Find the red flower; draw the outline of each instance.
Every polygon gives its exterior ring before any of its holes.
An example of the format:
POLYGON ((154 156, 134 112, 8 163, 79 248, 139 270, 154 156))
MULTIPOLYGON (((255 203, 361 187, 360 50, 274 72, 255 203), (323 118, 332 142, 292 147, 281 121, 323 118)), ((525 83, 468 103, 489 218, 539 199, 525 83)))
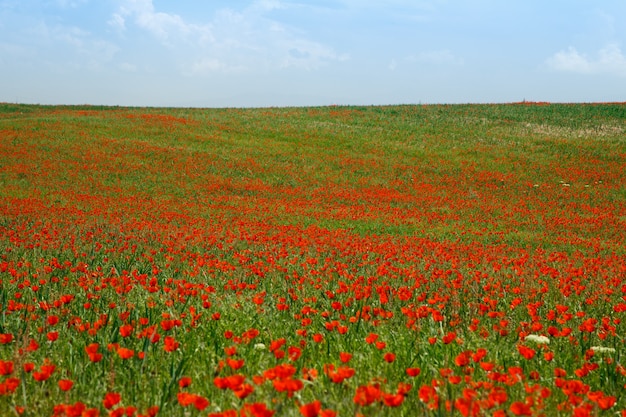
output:
POLYGON ((99 346, 98 343, 93 343, 85 347, 85 350, 91 362, 99 362, 102 358, 102 354, 98 353, 99 346))
POLYGON ((534 415, 530 406, 524 403, 517 401, 519 402, 516 402, 512 403, 509 409, 514 415, 519 416, 529 416, 534 415))
POLYGON ((207 408, 210 404, 210 403, 205 397, 198 395, 197 394, 193 404, 195 408, 199 411, 202 411, 207 408))
POLYGON ((339 354, 340 360, 342 363, 346 363, 349 362, 353 355, 350 353, 344 352, 340 352, 339 354))
POLYGON ((172 352, 178 349, 180 344, 180 343, 176 341, 173 337, 169 336, 166 336, 164 340, 164 350, 168 352, 172 352))
POLYGON ((373 343, 377 340, 379 336, 378 335, 374 333, 370 333, 365 339, 368 344, 372 344, 373 343))
POLYGON ((122 326, 121 326, 119 330, 120 336, 125 337, 123 338, 128 337, 132 334, 133 328, 131 325, 127 324, 122 326))
POLYGON ((305 417, 317 417, 319 414, 321 410, 321 402, 318 400, 316 400, 312 402, 301 406, 299 408, 300 413, 305 417))
POLYGON ((178 402, 181 406, 186 407, 194 403, 195 399, 195 394, 186 392, 181 392, 177 393, 177 398, 178 402))
POLYGON ((240 385, 237 389, 233 389, 233 394, 240 399, 244 399, 248 396, 253 392, 254 392, 254 387, 249 384, 245 383, 240 385))
POLYGON ((59 388, 63 391, 68 391, 72 388, 73 384, 73 381, 65 379, 62 379, 58 381, 58 384, 59 388))
POLYGON ((263 403, 254 403, 250 404, 246 404, 241 413, 242 417, 273 417, 274 411, 266 408, 268 407, 263 403))
POLYGON ((0 360, 0 375, 10 375, 14 370, 14 365, 12 361, 6 361, 0 360))
POLYGON ((105 396, 103 400, 103 405, 106 409, 110 409, 116 405, 121 401, 121 395, 118 393, 112 392, 108 392, 105 396))
POLYGON ((229 367, 234 370, 237 370, 244 366, 244 359, 233 359, 229 357, 230 358, 226 358, 226 362, 229 367))
POLYGON ((401 405, 403 403, 405 396, 401 394, 384 394, 382 398, 383 398, 383 402, 386 406, 391 407, 397 407, 401 405))
POLYGON ((50 364, 45 361, 38 372, 33 372, 33 377, 35 380, 40 382, 45 381, 50 378, 51 374, 53 373, 55 369, 55 365, 50 364))
POLYGON ((14 393, 17 388, 20 384, 20 379, 16 378, 8 378, 2 382, 0 382, 0 395, 3 395, 9 393, 14 393))
POLYGON ((525 359, 529 360, 533 358, 537 352, 533 349, 521 344, 517 346, 518 351, 525 359))
POLYGON ((468 365, 469 364, 470 356, 467 352, 461 352, 455 359, 455 364, 460 367, 463 367, 468 365))
POLYGON ((289 378, 284 379, 276 379, 272 381, 275 389, 280 392, 287 392, 290 398, 293 394, 293 393, 302 389, 303 387, 303 382, 299 379, 297 380, 289 378))
POLYGON ((117 348, 117 353, 120 357, 121 358, 125 360, 133 357, 135 352, 132 350, 127 348, 121 347, 118 350, 117 348))
POLYGON ((384 356, 384 360, 389 363, 391 363, 395 361, 396 356, 395 354, 391 352, 387 352, 384 356))
POLYGON ((449 333, 443 336, 442 340, 444 344, 448 344, 455 340, 457 336, 455 332, 449 332, 449 333))
POLYGON ((180 388, 184 388, 190 386, 192 382, 192 379, 186 375, 179 380, 179 386, 180 388))
POLYGON ((354 403, 363 406, 367 406, 380 399, 382 393, 381 393, 378 383, 373 385, 359 386, 356 391, 355 395, 353 399, 354 403))

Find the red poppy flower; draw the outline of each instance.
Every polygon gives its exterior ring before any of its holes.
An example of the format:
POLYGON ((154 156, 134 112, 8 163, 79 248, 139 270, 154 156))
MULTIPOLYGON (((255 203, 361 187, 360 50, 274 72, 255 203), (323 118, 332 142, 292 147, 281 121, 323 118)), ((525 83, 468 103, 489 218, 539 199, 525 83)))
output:
POLYGON ((354 403, 362 406, 366 406, 371 404, 379 400, 382 394, 380 388, 378 384, 373 385, 359 386, 356 391, 355 395, 353 399, 354 403))
POLYGON ((98 353, 99 346, 97 343, 93 343, 85 347, 85 350, 91 362, 99 362, 102 358, 102 354, 98 353))
POLYGON ((68 391, 72 388, 73 384, 73 381, 65 379, 62 379, 58 381, 58 384, 59 388, 63 391, 68 391))
POLYGON ((120 357, 121 358, 125 360, 133 357, 135 353, 133 350, 127 348, 121 347, 118 350, 117 348, 117 353, 120 357))
POLYGON ((12 361, 6 361, 0 360, 0 375, 10 375, 14 370, 14 365, 12 361))
POLYGON ((514 415, 519 416, 532 416, 533 412, 530 406, 524 403, 518 401, 513 403, 512 403, 509 409, 514 415))
POLYGON ((383 394, 382 398, 385 405, 389 407, 397 407, 401 405, 403 403, 405 396, 400 394, 383 394))
POLYGON ((419 368, 407 368, 406 370, 406 374, 411 377, 415 377, 421 374, 421 369, 419 368))
POLYGON ((321 410, 321 402, 318 400, 313 401, 313 402, 299 406, 299 410, 303 417, 317 417, 319 414, 321 410))
POLYGON ((391 363, 395 361, 396 356, 395 354, 391 352, 386 352, 384 356, 384 360, 389 363, 391 363))
POLYGON ((267 408, 267 406, 263 403, 253 403, 251 404, 246 404, 242 411, 242 417, 272 417, 275 412, 267 408))
POLYGON ((113 392, 108 392, 105 396, 103 400, 103 405, 106 409, 110 409, 116 405, 121 401, 121 396, 119 393, 113 392))
POLYGON ((164 340, 164 350, 168 352, 172 352, 178 349, 180 345, 180 343, 176 341, 173 337, 169 336, 166 336, 164 340))
POLYGON ((192 381, 191 377, 185 376, 179 380, 179 384, 178 382, 180 388, 185 388, 191 385, 192 381))
POLYGON ((529 360, 533 358, 535 356, 536 352, 535 350, 524 345, 519 344, 517 347, 518 352, 526 359, 529 360))

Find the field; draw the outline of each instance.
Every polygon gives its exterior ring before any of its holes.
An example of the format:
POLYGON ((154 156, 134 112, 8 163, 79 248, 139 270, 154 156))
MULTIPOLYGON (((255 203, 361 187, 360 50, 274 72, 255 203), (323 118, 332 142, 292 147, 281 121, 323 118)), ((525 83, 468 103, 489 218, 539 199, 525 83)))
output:
POLYGON ((413 416, 626 415, 626 104, 524 104, 236 109, 180 109, 0 104, 0 415, 45 416, 413 416))

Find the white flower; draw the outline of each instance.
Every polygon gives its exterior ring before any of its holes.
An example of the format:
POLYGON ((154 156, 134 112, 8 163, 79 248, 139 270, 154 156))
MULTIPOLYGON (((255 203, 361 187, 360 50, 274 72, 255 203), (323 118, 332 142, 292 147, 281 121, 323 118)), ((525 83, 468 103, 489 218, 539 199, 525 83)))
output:
POLYGON ((548 337, 540 335, 530 334, 525 337, 525 341, 530 341, 539 344, 548 344, 550 343, 550 339, 548 337))
POLYGON ((254 345, 254 349, 257 350, 265 350, 266 348, 265 344, 261 343, 258 343, 254 345))
POLYGON ((615 353, 616 350, 614 348, 599 346, 594 346, 590 348, 593 351, 597 353, 615 353))

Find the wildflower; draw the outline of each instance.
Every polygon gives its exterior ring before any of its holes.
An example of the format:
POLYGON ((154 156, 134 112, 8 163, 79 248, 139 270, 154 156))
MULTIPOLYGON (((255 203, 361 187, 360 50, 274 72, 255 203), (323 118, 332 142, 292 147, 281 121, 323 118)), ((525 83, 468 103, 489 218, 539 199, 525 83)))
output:
POLYGON ((62 379, 58 381, 58 384, 59 388, 63 391, 68 391, 72 388, 73 384, 73 381, 65 379, 62 379))
POLYGON ((99 346, 98 343, 93 343, 85 347, 86 352, 89 357, 90 361, 95 363, 100 361, 102 358, 102 354, 98 353, 99 346))
POLYGON ((240 369, 244 364, 244 359, 238 359, 226 358, 227 365, 231 368, 231 369, 236 370, 240 369))
POLYGON ((388 363, 391 363, 395 361, 396 356, 395 354, 391 352, 387 352, 384 356, 384 360, 388 363))
POLYGON ((590 349, 596 353, 614 353, 617 351, 613 348, 600 346, 594 346, 590 348, 590 349))
POLYGON ((121 395, 118 393, 112 392, 108 392, 105 396, 103 400, 103 405, 106 409, 110 409, 121 401, 121 395))
POLYGON ((262 343, 257 343, 254 345, 254 349, 257 350, 264 350, 266 349, 266 345, 262 343))
POLYGON ((517 416, 530 416, 533 414, 532 410, 529 405, 526 404, 518 401, 511 404, 510 408, 509 408, 512 413, 517 416))
POLYGON ((37 381, 41 382, 45 381, 50 378, 56 367, 55 365, 49 364, 46 360, 38 372, 33 372, 33 378, 37 381))
POLYGON ((289 397, 292 397, 293 393, 302 389, 304 385, 301 380, 297 379, 287 378, 279 378, 281 379, 276 379, 272 381, 274 387, 277 391, 282 392, 287 392, 289 397))
POLYGON ((117 353, 120 357, 121 358, 125 360, 133 357, 135 352, 132 350, 127 348, 121 347, 118 350, 117 348, 117 353))
POLYGON ((321 408, 321 402, 318 400, 316 400, 310 403, 301 405, 299 408, 300 413, 305 417, 316 417, 319 415, 321 408))
POLYGON ((389 407, 397 407, 401 405, 403 403, 405 396, 401 394, 383 394, 382 400, 383 399, 384 404, 389 407))
POLYGON ((270 417, 274 415, 274 411, 266 408, 268 407, 263 403, 253 403, 251 404, 246 404, 241 414, 242 416, 263 417, 270 417))
POLYGON ((524 345, 518 345, 517 347, 518 351, 525 359, 529 360, 533 358, 535 356, 536 352, 535 350, 524 345))
POLYGON ((133 327, 130 325, 126 324, 126 325, 121 326, 119 330, 120 336, 125 337, 123 338, 130 336, 132 333, 133 327))
POLYGON ((172 352, 178 349, 178 348, 180 344, 174 338, 170 336, 166 336, 164 340, 164 350, 168 352, 172 352))
POLYGON ((353 399, 354 403, 363 406, 367 406, 380 399, 382 394, 380 388, 378 384, 373 385, 359 386, 356 391, 355 395, 353 399))
POLYGON ((184 388, 190 386, 192 382, 192 381, 191 377, 185 376, 179 380, 179 384, 178 382, 180 388, 184 388))
POLYGON ((548 344, 550 343, 550 339, 548 337, 540 335, 530 334, 524 338, 524 340, 536 343, 537 344, 548 344))
POLYGON ((14 365, 12 361, 6 361, 0 360, 0 375, 10 375, 14 370, 14 365))

